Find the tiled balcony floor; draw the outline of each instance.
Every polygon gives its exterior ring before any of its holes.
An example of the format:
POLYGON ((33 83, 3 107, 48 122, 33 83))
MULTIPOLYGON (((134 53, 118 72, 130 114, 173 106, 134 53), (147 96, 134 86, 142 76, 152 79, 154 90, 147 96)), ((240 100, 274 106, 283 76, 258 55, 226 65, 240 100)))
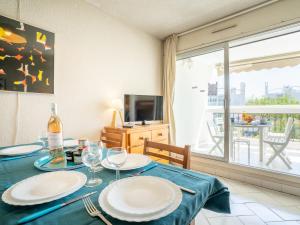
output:
MULTIPOLYGON (((288 145, 285 151, 289 157, 292 163, 291 165, 292 169, 288 169, 278 156, 268 167, 266 164, 268 160, 272 155, 274 153, 270 146, 266 144, 264 146, 264 161, 259 161, 259 144, 257 139, 250 138, 250 166, 261 168, 268 169, 285 173, 288 173, 300 176, 300 142, 295 141, 291 141, 288 145)), ((231 159, 231 162, 246 165, 248 165, 248 146, 242 142, 238 148, 238 144, 236 144, 236 155, 235 160, 231 159)), ((213 143, 208 143, 210 144, 203 145, 197 148, 193 148, 192 151, 207 154, 212 147, 213 147, 213 143)), ((219 151, 214 151, 212 155, 220 155, 219 151)))

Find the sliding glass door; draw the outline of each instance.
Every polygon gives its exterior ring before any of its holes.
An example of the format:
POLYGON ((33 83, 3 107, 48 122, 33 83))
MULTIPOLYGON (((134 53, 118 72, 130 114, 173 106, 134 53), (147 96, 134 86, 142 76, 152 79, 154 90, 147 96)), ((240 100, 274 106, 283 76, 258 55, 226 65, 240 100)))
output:
POLYGON ((174 108, 177 144, 182 146, 189 143, 192 147, 192 152, 208 158, 218 159, 234 164, 296 175, 300 175, 300 29, 300 25, 293 26, 259 34, 203 49, 196 50, 178 55, 175 87, 174 108))
POLYGON ((294 28, 287 33, 275 32, 270 38, 270 34, 256 36, 243 39, 232 43, 229 50, 230 58, 230 89, 231 101, 230 105, 232 125, 232 162, 242 165, 253 166, 253 167, 300 175, 300 139, 299 130, 300 108, 300 32, 294 28))
POLYGON ((224 44, 200 50, 187 55, 183 55, 178 59, 176 67, 177 71, 176 75, 174 105, 174 110, 176 126, 176 139, 178 145, 182 145, 189 144, 193 146, 191 151, 211 157, 225 160, 226 127, 225 112, 226 84, 224 63, 226 51, 224 44), (223 71, 221 74, 217 71, 223 71))

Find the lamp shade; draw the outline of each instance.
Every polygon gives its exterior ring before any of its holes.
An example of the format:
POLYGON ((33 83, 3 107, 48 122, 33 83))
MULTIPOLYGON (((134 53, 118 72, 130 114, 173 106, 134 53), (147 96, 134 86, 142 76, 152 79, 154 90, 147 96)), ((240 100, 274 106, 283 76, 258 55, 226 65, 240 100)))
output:
POLYGON ((121 99, 114 99, 112 102, 112 108, 116 110, 122 110, 123 108, 123 103, 121 99))

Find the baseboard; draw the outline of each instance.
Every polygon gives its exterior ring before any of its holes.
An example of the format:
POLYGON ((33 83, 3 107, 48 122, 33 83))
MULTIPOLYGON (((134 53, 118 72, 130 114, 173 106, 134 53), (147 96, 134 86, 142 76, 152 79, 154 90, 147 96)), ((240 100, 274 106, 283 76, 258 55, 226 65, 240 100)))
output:
POLYGON ((260 170, 255 168, 251 168, 239 165, 234 164, 230 164, 220 161, 205 158, 198 156, 193 155, 191 162, 191 169, 195 170, 227 178, 235 180, 266 188, 286 193, 295 195, 300 196, 300 177, 284 174, 272 173, 274 172, 260 170))

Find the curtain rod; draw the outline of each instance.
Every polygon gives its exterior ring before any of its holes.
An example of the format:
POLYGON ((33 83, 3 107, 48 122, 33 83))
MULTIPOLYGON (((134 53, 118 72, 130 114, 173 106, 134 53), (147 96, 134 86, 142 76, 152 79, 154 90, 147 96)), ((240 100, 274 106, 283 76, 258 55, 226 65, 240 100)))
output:
POLYGON ((282 0, 270 0, 256 5, 252 7, 246 9, 230 15, 214 21, 198 27, 188 30, 178 34, 178 37, 194 32, 205 28, 213 25, 230 19, 235 17, 240 16, 253 11, 269 5, 277 2, 282 0))

